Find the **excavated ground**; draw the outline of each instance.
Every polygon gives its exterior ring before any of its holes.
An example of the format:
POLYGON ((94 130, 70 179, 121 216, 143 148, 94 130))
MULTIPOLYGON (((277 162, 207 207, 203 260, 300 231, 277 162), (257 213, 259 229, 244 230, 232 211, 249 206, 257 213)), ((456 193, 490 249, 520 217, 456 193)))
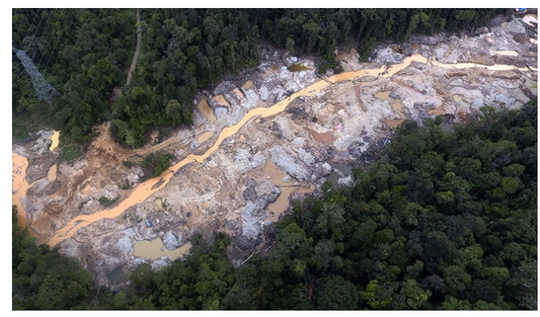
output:
MULTIPOLYGON (((421 122, 423 118, 445 114, 449 121, 457 122, 477 113, 482 105, 510 108, 518 108, 537 94, 537 44, 536 25, 530 26, 518 18, 507 23, 497 18, 490 27, 481 29, 473 36, 458 37, 454 35, 417 36, 400 45, 389 44, 378 47, 369 63, 359 63, 356 50, 338 52, 337 58, 347 72, 401 63, 405 56, 416 54, 443 64, 468 63, 515 65, 522 70, 489 70, 481 67, 452 69, 416 62, 388 78, 383 70, 376 76, 366 76, 333 84, 314 96, 302 96, 292 101, 284 112, 265 118, 256 117, 250 120, 201 163, 193 162, 180 168, 163 188, 111 219, 97 219, 59 243, 61 253, 79 258, 101 285, 120 285, 126 280, 115 278, 119 270, 131 271, 140 263, 149 263, 157 270, 183 254, 189 245, 177 253, 171 252, 187 244, 194 234, 200 233, 210 242, 215 231, 225 232, 234 238, 228 255, 236 266, 254 252, 264 252, 272 244, 273 224, 289 206, 289 199, 317 192, 329 175, 336 172, 342 184, 351 180, 337 167, 365 160, 368 147, 387 138, 394 127, 407 118, 421 122), (155 243, 143 245, 139 241, 161 239, 155 243)), ((99 136, 90 146, 84 158, 69 166, 60 162, 57 152, 48 151, 50 133, 43 134, 34 142, 14 146, 13 152, 28 159, 25 179, 28 189, 25 194, 17 192, 32 230, 45 243, 72 219, 80 215, 91 215, 104 208, 98 200, 103 197, 120 202, 131 197, 144 172, 135 165, 128 168, 124 161, 137 163, 148 154, 159 151, 173 153, 179 162, 189 154, 202 155, 215 143, 222 129, 238 123, 248 110, 258 107, 269 107, 319 80, 312 60, 291 57, 278 50, 262 51, 263 64, 243 74, 238 81, 224 81, 212 91, 205 91, 193 102, 200 110, 195 112, 193 126, 179 131, 164 142, 135 150, 122 148, 111 138, 107 124, 96 127, 99 136), (288 65, 300 64, 311 69, 292 73, 282 64, 283 59, 288 65)), ((13 177, 22 173, 14 158, 13 177)))

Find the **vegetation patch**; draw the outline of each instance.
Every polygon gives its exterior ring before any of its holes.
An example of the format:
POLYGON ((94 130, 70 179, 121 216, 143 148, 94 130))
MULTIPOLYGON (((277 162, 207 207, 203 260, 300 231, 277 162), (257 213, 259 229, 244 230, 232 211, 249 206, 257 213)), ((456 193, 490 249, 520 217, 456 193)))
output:
POLYGON ((143 180, 147 179, 151 177, 158 177, 166 170, 171 166, 171 160, 176 158, 173 154, 169 153, 151 153, 141 162, 141 166, 145 174, 143 180))
POLYGON ((119 197, 119 196, 116 197, 112 199, 110 199, 104 196, 103 196, 98 199, 98 200, 101 205, 105 207, 109 206, 113 204, 117 201, 118 201, 119 197))
MULTIPOLYGON (((136 9, 51 9, 19 8, 12 11, 12 45, 26 51, 29 56, 39 56, 39 69, 43 76, 60 94, 49 104, 38 99, 30 79, 18 58, 12 58, 12 113, 23 119, 28 126, 38 126, 55 121, 67 141, 85 145, 92 140, 92 127, 107 120, 111 122, 111 133, 123 146, 136 148, 144 145, 146 132, 157 127, 175 127, 192 122, 192 101, 200 89, 208 87, 227 76, 235 75, 260 63, 260 47, 263 40, 297 55, 309 54, 331 60, 337 47, 356 47, 362 61, 366 61, 375 45, 385 40, 404 41, 412 34, 430 34, 442 31, 452 32, 467 31, 487 24, 496 14, 507 13, 508 9, 411 8, 407 9, 344 8, 330 9, 289 8, 221 9, 141 9, 140 28, 134 27, 136 9), (130 85, 125 85, 126 77, 124 70, 129 68, 136 43, 137 28, 141 30, 143 44, 130 85), (111 92, 117 87, 122 87, 122 95, 111 99, 111 92), (47 45, 30 45, 27 36, 31 36, 34 43, 47 43, 47 45), (43 28, 43 22, 58 21, 43 28)), ((27 134, 17 122, 13 129, 17 137, 27 134)), ((304 70, 306 66, 298 65, 298 70, 304 70)))
POLYGON ((154 272, 149 264, 140 264, 130 276, 131 284, 118 292, 97 288, 78 262, 61 256, 46 246, 37 246, 26 230, 18 227, 15 206, 13 211, 12 309, 124 309, 183 310, 206 309, 237 310, 345 310, 537 310, 537 104, 535 99, 519 110, 495 112, 492 108, 483 108, 483 117, 456 126, 455 133, 441 131, 442 117, 425 120, 422 127, 412 121, 406 121, 397 128, 395 136, 385 149, 380 160, 363 169, 354 169, 355 182, 351 186, 335 189, 329 181, 322 186, 322 196, 293 203, 293 213, 276 223, 275 243, 266 253, 254 254, 236 270, 229 262, 225 251, 232 242, 224 234, 216 233, 214 244, 208 246, 200 235, 193 238, 193 247, 184 261, 175 261, 169 266, 154 272))
POLYGON ((311 70, 311 68, 307 66, 300 64, 293 64, 288 67, 289 72, 290 71, 293 72, 297 72, 305 70, 311 70))
POLYGON ((67 164, 71 165, 78 159, 82 157, 82 153, 80 149, 80 146, 75 144, 71 144, 61 147, 60 156, 61 159, 67 164))

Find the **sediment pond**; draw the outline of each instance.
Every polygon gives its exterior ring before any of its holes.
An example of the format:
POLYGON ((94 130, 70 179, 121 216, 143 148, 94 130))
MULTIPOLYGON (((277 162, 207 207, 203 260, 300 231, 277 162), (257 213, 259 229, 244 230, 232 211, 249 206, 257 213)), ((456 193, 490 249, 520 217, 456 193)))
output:
MULTIPOLYGON (((62 228, 56 231, 54 235, 48 242, 51 247, 70 237, 80 229, 100 219, 118 217, 128 208, 143 201, 162 188, 170 181, 176 171, 188 164, 196 162, 201 163, 220 147, 225 139, 236 134, 240 128, 253 118, 258 117, 265 118, 283 112, 292 101, 302 96, 307 97, 316 95, 330 88, 333 83, 355 80, 367 76, 390 77, 414 63, 427 64, 447 69, 482 68, 497 71, 513 70, 530 71, 526 68, 520 68, 510 65, 493 65, 489 66, 473 63, 467 63, 445 64, 416 54, 405 58, 401 63, 389 67, 383 66, 373 69, 363 69, 356 71, 347 72, 331 76, 324 80, 320 80, 267 108, 255 108, 248 111, 240 121, 234 125, 224 128, 219 134, 213 145, 204 154, 198 155, 190 154, 166 171, 158 178, 154 178, 140 184, 132 191, 131 195, 110 209, 104 209, 89 215, 80 215, 74 218, 62 228)), ((215 115, 203 97, 198 106, 201 111, 211 122, 215 122, 215 115)), ((17 198, 13 195, 15 203, 26 190, 27 185, 19 181, 18 186, 19 190, 17 198)), ((13 153, 14 163, 16 158, 13 153)), ((25 169, 27 165, 20 167, 25 169)))

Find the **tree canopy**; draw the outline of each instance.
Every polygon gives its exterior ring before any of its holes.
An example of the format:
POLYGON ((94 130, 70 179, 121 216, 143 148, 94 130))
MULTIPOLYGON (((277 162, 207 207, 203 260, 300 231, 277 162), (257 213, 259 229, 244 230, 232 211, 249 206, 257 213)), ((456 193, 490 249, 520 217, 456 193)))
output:
POLYGON ((255 255, 236 270, 229 262, 225 252, 230 239, 218 233, 213 245, 206 245, 201 237, 195 238, 193 251, 185 259, 155 272, 145 263, 131 274, 131 285, 114 295, 109 290, 96 295, 96 287, 76 261, 62 258, 44 246, 35 246, 33 240, 13 221, 13 280, 12 303, 14 309, 202 309, 310 310, 314 309, 457 310, 537 310, 537 139, 529 136, 537 134, 537 102, 535 98, 519 110, 500 110, 484 107, 480 118, 457 124, 453 133, 442 132, 439 119, 426 119, 422 125, 408 121, 398 127, 395 136, 380 160, 363 169, 354 169, 355 181, 351 186, 335 188, 328 182, 323 186, 322 195, 294 203, 293 212, 276 223, 275 245, 265 256, 255 255))
MULTIPOLYGON (((51 106, 37 99, 31 81, 18 58, 13 53, 12 66, 12 92, 13 136, 18 139, 27 139, 29 127, 40 128, 44 126, 61 129, 61 148, 70 145, 85 145, 93 138, 92 129, 98 123, 110 120, 112 134, 125 147, 139 147, 145 144, 148 130, 166 128, 192 123, 193 99, 197 92, 258 63, 261 44, 266 42, 296 54, 313 54, 320 60, 321 70, 327 67, 339 68, 332 55, 337 47, 356 47, 363 58, 367 57, 377 42, 388 39, 401 41, 416 33, 429 34, 443 30, 452 32, 467 31, 487 23, 492 16, 505 11, 497 9, 258 9, 141 9, 141 22, 136 24, 135 9, 25 9, 12 10, 12 44, 15 48, 25 50, 43 76, 60 93, 51 106), (127 74, 135 49, 137 29, 142 33, 142 45, 131 83, 126 85, 127 74)), ((504 188, 511 191, 516 185, 514 179, 506 179, 504 188)))

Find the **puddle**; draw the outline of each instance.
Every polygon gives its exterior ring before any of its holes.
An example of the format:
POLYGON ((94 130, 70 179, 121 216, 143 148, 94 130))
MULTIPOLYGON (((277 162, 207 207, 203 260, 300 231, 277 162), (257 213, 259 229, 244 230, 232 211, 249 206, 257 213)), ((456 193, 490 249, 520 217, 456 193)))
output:
POLYGON ((399 114, 404 120, 406 118, 405 117, 402 111, 403 105, 402 101, 398 99, 391 98, 389 95, 390 95, 391 91, 380 91, 375 94, 375 98, 377 98, 383 100, 387 100, 393 102, 391 106, 395 112, 399 114))
POLYGON ((321 133, 320 133, 308 128, 308 132, 312 135, 314 139, 320 143, 327 144, 332 144, 334 140, 331 132, 321 133))
POLYGON ((215 133, 210 131, 207 131, 201 134, 197 137, 197 141, 200 145, 201 144, 211 138, 215 133))
POLYGON ((332 104, 328 104, 326 107, 329 112, 333 113, 337 112, 335 110, 335 106, 332 104))
POLYGON ((289 198, 292 193, 296 188, 291 186, 293 184, 279 187, 281 192, 277 199, 273 202, 268 205, 267 209, 273 213, 267 219, 273 222, 277 221, 282 213, 289 207, 289 198))
POLYGON ((155 199, 154 203, 157 209, 159 210, 163 209, 162 200, 160 198, 156 198, 158 199, 155 199))
POLYGON ((173 261, 187 254, 192 246, 191 242, 188 242, 181 247, 176 249, 172 251, 168 250, 164 245, 160 237, 158 237, 151 241, 145 240, 137 241, 134 246, 134 256, 141 257, 150 260, 157 260, 163 256, 167 256, 171 261, 173 261))
POLYGON ((297 186, 294 185, 295 181, 292 181, 290 185, 284 185, 280 187, 281 192, 277 199, 273 202, 268 205, 267 209, 274 213, 264 220, 268 220, 272 222, 277 222, 282 213, 287 210, 290 204, 289 199, 290 195, 295 192, 301 194, 310 193, 315 190, 315 186, 311 184, 309 187, 304 187, 307 185, 299 182, 297 186))
POLYGON ((25 196, 28 185, 25 179, 26 169, 28 166, 28 160, 24 157, 16 153, 12 152, 12 205, 17 205, 18 215, 18 224, 22 227, 26 226, 26 213, 20 201, 20 197, 25 196))
POLYGON ((106 276, 109 281, 114 284, 120 284, 129 281, 129 277, 128 273, 129 272, 124 269, 124 266, 121 266, 108 273, 106 276))
POLYGON ((230 92, 235 95, 239 100, 244 100, 245 98, 245 97, 241 91, 237 88, 234 89, 230 92))
POLYGON ((51 136, 51 140, 52 142, 49 148, 49 151, 53 152, 54 149, 56 149, 59 143, 59 139, 60 131, 54 131, 53 129, 53 135, 51 136))
POLYGON ((470 107, 470 105, 464 101, 463 101, 462 97, 458 95, 454 95, 452 99, 464 108, 469 109, 470 107))
MULTIPOLYGON (((329 87, 331 82, 349 81, 368 76, 374 76, 387 78, 410 66, 412 62, 427 64, 447 69, 480 68, 491 70, 517 70, 529 72, 528 68, 521 68, 511 65, 495 65, 489 66, 471 63, 444 64, 434 60, 430 60, 420 55, 416 54, 407 57, 399 64, 392 65, 387 70, 385 66, 372 69, 365 69, 337 74, 329 77, 328 81, 320 80, 267 108, 255 108, 248 111, 236 125, 223 128, 213 145, 203 154, 199 155, 190 154, 163 173, 162 177, 150 179, 134 188, 130 196, 120 202, 110 209, 102 209, 90 215, 80 215, 72 219, 65 226, 56 231, 54 235, 47 243, 51 247, 70 237, 79 230, 101 219, 108 219, 117 217, 123 213, 126 209, 143 201, 168 184, 175 172, 187 165, 196 162, 201 163, 220 147, 225 139, 233 135, 250 120, 255 117, 265 118, 273 116, 284 111, 291 102, 302 95, 308 97, 317 95, 329 87)), ((210 108, 208 115, 214 118, 211 122, 216 120, 210 108)), ((328 137, 320 139, 326 141, 328 137)), ((314 137, 318 134, 311 133, 314 137)), ((536 71, 536 67, 531 69, 536 71)), ((207 104, 205 100, 202 104, 207 104)))
POLYGON ((292 72, 297 72, 305 70, 311 70, 311 68, 304 65, 298 64, 293 64, 288 67, 288 70, 292 72))
POLYGON ((383 100, 386 100, 394 102, 396 101, 395 99, 390 97, 389 94, 390 96, 391 91, 380 91, 375 94, 375 98, 383 100))
POLYGON ((230 104, 226 101, 223 95, 220 95, 213 97, 213 99, 219 106, 223 106, 229 108, 230 108, 230 104))
POLYGON ((51 166, 48 172, 47 178, 50 182, 54 182, 56 179, 57 166, 56 164, 51 166))
POLYGON ((267 208, 272 213, 265 219, 275 223, 284 211, 288 209, 289 205, 289 198, 291 194, 295 192, 300 193, 309 193, 315 191, 315 185, 309 185, 309 188, 306 183, 301 183, 292 178, 289 182, 283 182, 283 179, 286 175, 269 160, 268 160, 262 171, 266 178, 280 188, 281 193, 274 202, 270 203, 267 208))
POLYGON ((246 81, 243 85, 242 88, 247 89, 249 89, 253 87, 253 81, 251 80, 246 81))
POLYGON ((390 128, 394 129, 398 127, 404 120, 402 119, 384 119, 383 122, 390 128))
POLYGON ((403 119, 383 119, 383 121, 389 128, 394 129, 402 123, 406 118, 402 111, 403 109, 403 104, 401 100, 392 98, 389 96, 391 92, 392 91, 380 91, 375 94, 375 98, 377 98, 383 100, 387 100, 392 102, 391 106, 395 113, 396 113, 403 119))
POLYGON ((207 99, 207 97, 202 97, 197 106, 197 108, 202 115, 208 119, 211 124, 215 122, 216 118, 212 109, 208 104, 207 99))

